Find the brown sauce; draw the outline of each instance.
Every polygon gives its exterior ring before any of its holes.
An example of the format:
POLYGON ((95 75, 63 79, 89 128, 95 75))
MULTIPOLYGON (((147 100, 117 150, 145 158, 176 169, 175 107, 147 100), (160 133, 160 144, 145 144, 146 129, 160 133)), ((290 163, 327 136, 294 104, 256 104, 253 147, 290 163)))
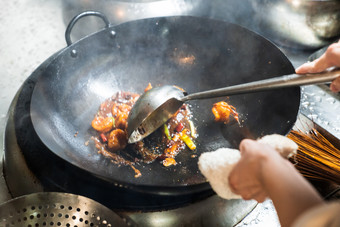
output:
POLYGON ((147 163, 151 163, 158 159, 165 166, 176 165, 175 157, 188 146, 191 149, 195 149, 193 140, 195 136, 193 134, 195 130, 190 120, 192 116, 187 104, 183 105, 174 116, 154 133, 143 140, 134 144, 127 144, 127 118, 130 111, 135 102, 139 98, 138 94, 127 92, 119 92, 106 100, 101 104, 97 113, 92 121, 92 126, 95 130, 96 134, 93 138, 96 147, 99 153, 111 159, 114 164, 131 166, 135 173, 135 177, 141 177, 141 172, 136 167, 136 163, 140 162, 147 163))

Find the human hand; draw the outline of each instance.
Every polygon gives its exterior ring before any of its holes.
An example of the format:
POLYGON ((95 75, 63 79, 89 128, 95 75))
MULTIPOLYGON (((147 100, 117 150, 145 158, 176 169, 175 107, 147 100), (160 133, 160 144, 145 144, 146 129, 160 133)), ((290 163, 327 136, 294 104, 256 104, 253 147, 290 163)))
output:
POLYGON ((229 174, 229 185, 233 193, 241 195, 244 200, 254 199, 259 202, 263 202, 267 197, 272 200, 278 215, 280 222, 282 226, 290 226, 298 217, 309 209, 318 205, 323 204, 323 200, 316 190, 295 168, 288 160, 283 158, 275 149, 268 145, 262 144, 253 140, 246 139, 241 142, 239 149, 241 153, 241 158, 229 174))
MULTIPOLYGON (((319 58, 315 60, 312 62, 308 62, 302 65, 296 69, 296 73, 298 74, 311 73, 318 73, 324 71, 329 68, 332 67, 340 67, 340 40, 339 42, 331 44, 327 49, 325 53, 319 58)), ((330 88, 333 92, 339 92, 340 90, 340 77, 338 77, 331 83, 330 88)))
POLYGON ((262 144, 253 140, 245 139, 240 144, 239 149, 241 153, 241 157, 238 163, 234 167, 229 176, 229 182, 231 190, 236 194, 241 195, 243 199, 247 200, 254 199, 259 202, 263 202, 268 196, 267 188, 266 190, 263 177, 264 176, 263 171, 267 171, 267 164, 273 162, 274 164, 274 160, 283 161, 285 160, 271 147, 267 145, 262 144))

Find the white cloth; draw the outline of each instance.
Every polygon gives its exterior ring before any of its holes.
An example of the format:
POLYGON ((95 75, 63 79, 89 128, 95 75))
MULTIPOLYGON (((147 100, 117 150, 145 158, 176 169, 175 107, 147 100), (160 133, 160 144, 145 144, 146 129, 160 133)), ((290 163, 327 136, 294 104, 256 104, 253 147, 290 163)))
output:
POLYGON ((228 177, 231 171, 240 158, 240 154, 239 150, 235 149, 225 148, 221 148, 213 152, 206 152, 202 154, 199 158, 199 163, 198 161, 199 168, 202 173, 208 180, 213 190, 221 197, 225 199, 240 199, 241 197, 240 195, 234 194, 231 190, 229 186, 229 182, 228 177))
MULTIPOLYGON (((231 171, 236 164, 239 160, 241 156, 239 150, 235 149, 225 148, 220 148, 215 151, 202 153, 199 158, 198 165, 201 172, 205 176, 209 182, 213 190, 221 197, 225 199, 241 199, 241 195, 237 195, 232 192, 229 186, 229 182, 228 178, 231 171)), ((271 146, 284 157, 286 158, 297 152, 298 147, 296 143, 284 136, 274 134, 263 137, 257 141, 261 143, 271 146)))

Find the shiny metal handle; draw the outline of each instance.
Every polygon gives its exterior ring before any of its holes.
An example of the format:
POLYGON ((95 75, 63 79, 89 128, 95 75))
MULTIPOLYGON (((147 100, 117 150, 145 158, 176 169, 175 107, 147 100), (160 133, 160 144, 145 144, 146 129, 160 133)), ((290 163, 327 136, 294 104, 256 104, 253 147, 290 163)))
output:
POLYGON ((340 75, 340 69, 332 71, 322 73, 308 74, 293 74, 262 80, 233 86, 222 88, 201 92, 190 94, 180 99, 184 102, 188 100, 198 99, 202 99, 218 97, 231 95, 248 93, 255 92, 270 90, 280 88, 300 86, 304 85, 317 84, 324 83, 332 81, 340 75))
POLYGON ((106 28, 110 27, 110 23, 106 16, 103 14, 99 12, 95 11, 86 11, 79 14, 73 18, 72 19, 68 25, 66 30, 65 33, 65 37, 67 45, 70 46, 72 43, 70 36, 73 26, 75 25, 78 20, 84 17, 89 16, 95 16, 99 17, 103 20, 105 24, 105 28, 106 28))

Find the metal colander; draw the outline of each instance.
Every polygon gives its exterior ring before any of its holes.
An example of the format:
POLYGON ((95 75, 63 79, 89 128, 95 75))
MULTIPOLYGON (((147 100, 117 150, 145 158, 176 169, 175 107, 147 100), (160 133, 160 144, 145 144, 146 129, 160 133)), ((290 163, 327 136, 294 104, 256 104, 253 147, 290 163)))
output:
POLYGON ((0 227, 23 226, 31 227, 44 226, 79 226, 112 226, 131 226, 133 224, 125 218, 122 218, 108 208, 93 200, 82 196, 67 193, 47 192, 40 193, 36 193, 23 196, 13 199, 0 205, 0 227))

